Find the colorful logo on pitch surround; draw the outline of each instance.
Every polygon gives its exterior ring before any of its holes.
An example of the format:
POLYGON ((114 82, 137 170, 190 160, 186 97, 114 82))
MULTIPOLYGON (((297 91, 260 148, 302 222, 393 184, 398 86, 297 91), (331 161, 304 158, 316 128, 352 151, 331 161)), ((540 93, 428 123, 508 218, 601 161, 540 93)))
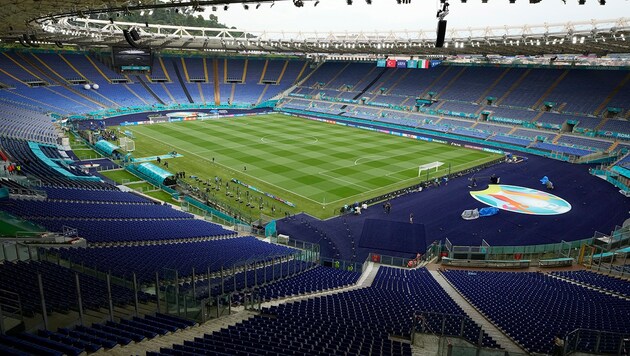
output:
POLYGON ((470 191, 472 197, 481 202, 490 206, 509 211, 514 212, 533 215, 556 215, 563 214, 571 210, 571 205, 565 200, 549 193, 529 188, 507 185, 489 185, 488 189, 481 191, 470 191))

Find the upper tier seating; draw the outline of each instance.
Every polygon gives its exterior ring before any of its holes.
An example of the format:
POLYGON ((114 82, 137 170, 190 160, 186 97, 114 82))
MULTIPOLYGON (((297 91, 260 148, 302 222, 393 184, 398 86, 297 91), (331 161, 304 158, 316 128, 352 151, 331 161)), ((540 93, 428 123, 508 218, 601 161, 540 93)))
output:
POLYGON ((136 242, 149 241, 175 240, 184 239, 211 237, 232 236, 234 232, 223 228, 219 225, 196 219, 159 220, 153 219, 131 220, 123 220, 119 219, 115 221, 90 219, 73 219, 53 220, 45 218, 32 218, 31 221, 35 222, 53 232, 63 232, 64 226, 76 229, 79 236, 92 243, 136 242))
POLYGON ((105 190, 95 190, 79 188, 49 187, 41 187, 46 193, 48 199, 61 200, 88 201, 97 202, 109 202, 155 204, 151 200, 130 192, 123 192, 115 190, 103 191, 105 190))
POLYGON ((253 236, 206 241, 170 244, 137 246, 120 246, 105 248, 72 249, 59 251, 61 256, 76 263, 94 267, 99 270, 109 270, 116 276, 129 276, 132 271, 136 273, 138 280, 142 283, 154 280, 156 272, 161 272, 165 268, 178 270, 180 276, 188 276, 192 274, 192 268, 200 272, 210 271, 215 272, 223 268, 230 268, 233 264, 245 261, 264 260, 269 260, 273 257, 285 256, 295 252, 293 249, 260 241, 253 236))
POLYGON ((152 204, 122 204, 103 202, 96 204, 89 202, 70 202, 48 201, 18 200, 11 200, 11 201, 0 204, 0 209, 4 210, 12 214, 25 218, 33 218, 92 219, 189 219, 193 216, 187 213, 174 209, 170 205, 152 204))

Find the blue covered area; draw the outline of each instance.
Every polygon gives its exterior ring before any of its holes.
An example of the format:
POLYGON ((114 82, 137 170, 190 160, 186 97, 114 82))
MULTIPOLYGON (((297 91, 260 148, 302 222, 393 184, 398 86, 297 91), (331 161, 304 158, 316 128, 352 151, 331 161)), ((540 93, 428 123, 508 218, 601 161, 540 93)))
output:
POLYGON ((487 207, 479 209, 479 216, 482 217, 492 216, 495 215, 499 213, 499 209, 494 207, 487 207))
POLYGON ((376 251, 385 251, 385 253, 394 254, 402 253, 408 255, 426 251, 425 230, 425 226, 422 224, 380 219, 366 219, 363 228, 359 243, 359 247, 376 251))

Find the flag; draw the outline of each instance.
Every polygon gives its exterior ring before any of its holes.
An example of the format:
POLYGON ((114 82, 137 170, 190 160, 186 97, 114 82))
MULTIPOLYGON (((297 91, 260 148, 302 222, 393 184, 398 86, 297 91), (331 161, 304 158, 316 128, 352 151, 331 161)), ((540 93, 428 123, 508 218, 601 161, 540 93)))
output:
POLYGON ((430 61, 428 60, 419 60, 418 63, 418 68, 422 69, 426 69, 430 68, 430 61))

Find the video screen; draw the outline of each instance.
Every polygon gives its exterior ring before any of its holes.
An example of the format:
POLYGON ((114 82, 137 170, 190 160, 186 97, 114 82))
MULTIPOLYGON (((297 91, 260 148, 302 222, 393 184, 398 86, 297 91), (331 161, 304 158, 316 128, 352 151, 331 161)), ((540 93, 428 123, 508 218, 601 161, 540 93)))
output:
POLYGON ((114 67, 122 71, 128 70, 143 71, 150 71, 153 60, 152 52, 150 48, 139 48, 112 47, 113 63, 114 67))

